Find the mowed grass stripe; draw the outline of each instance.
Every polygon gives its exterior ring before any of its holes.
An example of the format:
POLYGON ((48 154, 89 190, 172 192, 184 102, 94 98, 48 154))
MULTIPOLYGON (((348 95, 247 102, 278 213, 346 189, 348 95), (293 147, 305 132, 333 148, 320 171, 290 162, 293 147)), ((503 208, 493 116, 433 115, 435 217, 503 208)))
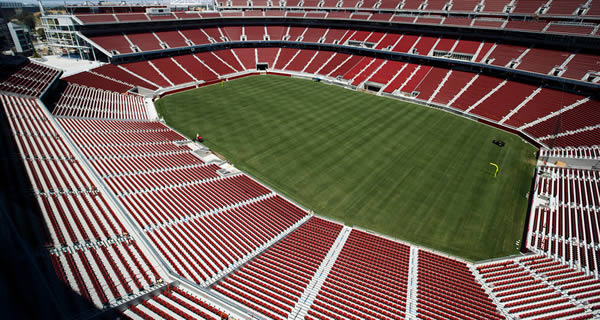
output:
POLYGON ((490 127, 444 112, 392 99, 379 97, 310 81, 273 76, 254 76, 227 82, 224 87, 215 85, 172 95, 157 101, 157 109, 169 124, 190 138, 199 132, 206 140, 206 145, 229 159, 233 164, 310 209, 320 214, 344 221, 348 225, 356 225, 473 260, 485 259, 516 253, 515 241, 521 238, 527 205, 526 197, 534 167, 534 148, 517 137, 490 127), (501 167, 499 178, 492 178, 493 169, 488 162, 498 163, 501 167), (490 142, 496 138, 504 140, 507 146, 501 149, 490 142))

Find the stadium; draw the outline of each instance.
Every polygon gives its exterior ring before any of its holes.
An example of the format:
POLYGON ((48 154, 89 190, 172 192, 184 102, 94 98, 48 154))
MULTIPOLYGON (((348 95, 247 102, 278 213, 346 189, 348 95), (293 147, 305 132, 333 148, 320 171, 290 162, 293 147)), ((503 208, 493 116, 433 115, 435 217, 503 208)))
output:
POLYGON ((600 319, 600 2, 593 0, 221 0, 216 2, 155 4, 93 3, 67 5, 65 14, 42 13, 41 19, 50 50, 64 57, 0 57, 0 96, 3 152, 2 217, 2 310, 7 319, 290 319, 301 320, 410 319, 495 319, 568 320, 600 319))

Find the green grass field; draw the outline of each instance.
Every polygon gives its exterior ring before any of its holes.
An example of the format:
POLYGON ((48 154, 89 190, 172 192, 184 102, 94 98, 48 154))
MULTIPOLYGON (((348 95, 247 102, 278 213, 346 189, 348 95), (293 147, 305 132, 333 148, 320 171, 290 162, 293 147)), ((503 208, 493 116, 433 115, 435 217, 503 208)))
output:
POLYGON ((171 95, 157 101, 157 110, 171 126, 192 139, 199 132, 209 147, 224 156, 238 168, 256 177, 285 195, 319 214, 415 243, 473 260, 478 260, 518 253, 514 242, 521 238, 527 207, 527 194, 533 172, 535 148, 513 135, 445 112, 396 100, 348 90, 343 88, 305 80, 273 76, 255 76, 227 82, 223 88, 219 84, 171 95), (494 169, 488 162, 500 164, 500 174, 495 180, 492 176, 494 169), (491 143, 495 137, 504 140, 506 145, 503 149, 491 143))

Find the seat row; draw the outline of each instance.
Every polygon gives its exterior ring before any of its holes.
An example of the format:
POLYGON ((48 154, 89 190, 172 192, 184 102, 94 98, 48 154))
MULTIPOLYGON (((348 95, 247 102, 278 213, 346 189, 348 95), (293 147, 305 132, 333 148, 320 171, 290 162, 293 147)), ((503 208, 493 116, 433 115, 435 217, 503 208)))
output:
POLYGON ((60 97, 53 111, 54 116, 59 116, 83 118, 100 118, 130 120, 148 120, 143 98, 139 96, 118 94, 113 92, 71 84, 69 83, 67 87, 60 97))
POLYGON ((570 168, 546 167, 543 166, 538 168, 538 174, 536 178, 536 195, 543 195, 551 197, 559 204, 568 205, 586 208, 595 208, 600 206, 600 200, 598 196, 600 189, 600 178, 597 170, 574 169, 570 168))
POLYGON ((557 148, 548 149, 544 148, 540 149, 540 158, 544 159, 547 157, 568 158, 573 159, 586 159, 593 160, 600 159, 600 146, 589 146, 591 147, 571 148, 557 148))
POLYGON ((491 288, 503 307, 510 315, 522 318, 551 319, 576 315, 576 319, 590 319, 594 316, 581 307, 582 304, 595 305, 599 302, 589 298, 597 294, 599 281, 593 277, 571 268, 567 265, 554 260, 545 256, 530 256, 524 258, 510 259, 477 266, 478 273, 482 276, 484 283, 491 288))
POLYGON ((600 268, 600 250, 595 246, 600 240, 600 211, 598 211, 600 186, 599 182, 600 174, 594 170, 552 167, 543 166, 538 168, 535 190, 536 196, 543 201, 539 206, 532 208, 528 235, 528 247, 548 254, 572 265, 594 272, 600 268))
POLYGON ((499 319, 503 318, 488 295, 477 281, 474 275, 465 263, 419 249, 418 256, 418 296, 417 305, 420 319, 435 318, 440 318, 458 319, 467 317, 469 319, 499 319))
POLYGON ((67 83, 81 86, 89 86, 93 83, 94 88, 112 92, 125 93, 130 91, 134 85, 116 79, 112 79, 101 74, 96 73, 88 71, 77 73, 63 78, 61 79, 67 82, 67 83))
POLYGON ((159 88, 155 85, 143 80, 133 75, 116 65, 111 64, 107 64, 96 68, 85 73, 81 73, 85 78, 75 81, 70 78, 64 78, 64 80, 75 83, 88 86, 91 83, 95 83, 94 80, 98 80, 102 84, 96 87, 106 90, 115 92, 126 93, 132 88, 137 86, 154 90, 159 88), (106 82, 105 80, 110 80, 106 82))
POLYGON ((600 234, 597 229, 598 215, 597 210, 587 209, 579 209, 560 206, 556 209, 538 208, 534 209, 533 222, 533 230, 539 234, 545 234, 565 240, 576 240, 581 243, 599 243, 600 234))
POLYGON ((131 319, 142 319, 146 320, 157 319, 178 319, 179 317, 190 320, 193 319, 217 320, 228 319, 229 315, 221 309, 210 304, 203 299, 186 291, 179 287, 170 287, 169 287, 157 295, 138 304, 133 305, 123 312, 123 315, 131 319))
MULTIPOLYGON (((91 36, 91 40, 109 52, 124 54, 140 51, 151 51, 232 41, 285 41, 318 43, 364 47, 380 50, 428 56, 445 57, 550 75, 558 75, 562 77, 584 81, 590 71, 597 71, 598 55, 582 52, 559 51, 542 48, 522 46, 499 42, 490 42, 465 38, 438 37, 427 34, 415 34, 314 27, 301 27, 286 25, 259 25, 257 26, 224 26, 199 29, 180 29, 176 31, 161 31, 141 33, 125 33, 101 36, 91 36)), ((164 58, 151 61, 155 68, 166 69, 175 68, 168 78, 174 84, 191 82, 197 77, 191 72, 180 71, 176 66, 182 62, 177 59, 164 58)), ((238 61, 231 60, 227 61, 235 70, 239 66, 238 61)), ((209 69, 214 65, 209 62, 209 69)), ((155 83, 161 86, 165 84, 155 83)))
MULTIPOLYGON (((600 127, 587 127, 580 130, 564 133, 566 134, 559 134, 554 136, 550 136, 539 139, 543 143, 550 146, 563 147, 561 148, 567 147, 590 146, 597 145, 600 138, 600 127)), ((595 114, 593 116, 595 119, 595 114)))
POLYGON ((161 143, 172 143, 185 141, 183 137, 174 131, 136 131, 132 132, 104 132, 100 133, 82 132, 68 132, 79 144, 87 146, 106 146, 123 145, 138 144, 161 143))
POLYGON ((329 318, 329 313, 339 314, 352 319, 404 319, 406 311, 406 301, 410 247, 357 229, 352 229, 336 261, 313 303, 306 319, 316 318, 320 319, 329 318))
POLYGON ((16 67, 16 70, 7 70, 12 67, 3 65, 0 74, 0 91, 8 92, 35 97, 40 97, 56 79, 59 75, 60 71, 42 65, 28 60, 26 62, 16 67))
POLYGON ((139 208, 132 213, 145 223, 139 224, 143 227, 166 223, 170 221, 213 212, 258 200, 268 196, 271 192, 245 175, 238 175, 228 178, 212 180, 202 183, 195 183, 181 186, 166 188, 160 190, 143 192, 120 196, 121 202, 130 208, 139 208))
POLYGON ((550 139, 562 135, 563 132, 572 132, 577 131, 583 128, 592 128, 598 124, 595 121, 595 112, 598 107, 598 100, 582 100, 571 105, 575 107, 562 112, 559 116, 552 117, 545 121, 541 122, 529 127, 526 131, 530 132, 535 135, 546 139, 550 139), (587 114, 591 115, 590 119, 579 116, 582 114, 587 114))
MULTIPOLYGON (((90 159, 101 159, 124 158, 148 156, 147 157, 166 155, 171 154, 184 156, 192 150, 189 146, 171 143, 147 143, 149 144, 131 145, 99 146, 80 146, 80 149, 83 155, 90 159)), ((100 172, 112 172, 112 174, 118 174, 141 171, 139 167, 137 171, 129 169, 123 170, 114 168, 110 170, 106 169, 100 172)), ((189 156, 189 160, 193 164, 186 164, 189 165, 201 164, 203 163, 189 156)))
POLYGON ((199 284, 205 284, 215 277, 227 272, 262 249, 269 243, 278 239, 282 233, 292 227, 305 217, 307 213, 278 196, 275 196, 212 214, 192 217, 167 225, 147 229, 146 234, 166 259, 171 267, 179 274, 199 284))
MULTIPOLYGON (((406 21, 424 24, 433 24, 441 22, 445 24, 471 25, 473 20, 491 21, 497 24, 481 24, 485 27, 503 28, 504 19, 490 19, 484 16, 471 18, 464 18, 452 16, 446 17, 440 15, 446 13, 474 13, 479 12, 501 14, 515 13, 523 15, 540 14, 547 16, 565 16, 582 15, 591 17, 600 15, 600 11, 596 5, 586 6, 586 1, 553 1, 550 7, 539 1, 528 2, 530 5, 509 6, 510 1, 488 1, 484 2, 471 0, 455 1, 425 1, 371 0, 367 1, 307 0, 278 1, 260 0, 250 1, 240 0, 218 1, 220 12, 202 12, 176 11, 161 16, 141 13, 127 13, 111 12, 96 14, 76 14, 77 20, 84 24, 128 22, 138 22, 159 20, 176 20, 239 17, 281 17, 360 20, 379 21, 389 21, 395 12, 399 16, 410 16, 411 19, 406 21), (451 20, 447 24, 443 20, 451 20), (458 19, 469 20, 464 22, 458 19), (415 21, 416 16, 420 18, 415 21)), ((514 29, 542 31, 544 28, 538 20, 513 20, 520 23, 515 23, 514 29)), ((560 33, 565 30, 553 30, 560 33)))
POLYGON ((270 318, 279 319, 284 319, 288 317, 315 274, 342 229, 341 225, 319 218, 313 217, 295 230, 275 245, 262 253, 243 267, 214 286, 213 289, 234 300, 270 318))
POLYGON ((586 1, 553 1, 549 6, 542 1, 520 2, 512 2, 508 0, 494 1, 496 0, 476 1, 468 0, 454 1, 440 0, 442 1, 407 0, 403 1, 397 0, 364 1, 346 0, 289 0, 283 1, 253 0, 249 1, 243 0, 223 0, 218 2, 220 9, 225 10, 231 8, 241 9, 248 8, 259 8, 308 9, 356 9, 367 10, 371 9, 403 11, 442 12, 464 12, 504 13, 527 14, 568 15, 574 15, 579 8, 586 5, 586 1))
POLYGON ((55 253, 50 253, 51 260, 59 279, 72 288, 76 292, 100 308, 104 307, 140 293, 156 285, 161 276, 148 260, 139 246, 134 240, 127 239, 120 242, 104 243, 94 246, 82 247, 74 250, 55 253))
POLYGON ((216 172, 222 168, 214 164, 204 165, 189 167, 168 169, 163 171, 149 172, 133 175, 125 175, 108 177, 106 180, 107 184, 118 194, 123 194, 138 191, 156 189, 163 187, 168 187, 179 186, 196 181, 204 181, 208 179, 214 179, 221 176, 216 172))
MULTIPOLYGON (((177 168, 198 166, 204 164, 202 160, 191 153, 191 150, 182 150, 179 148, 174 148, 168 143, 163 149, 162 145, 142 146, 136 146, 133 150, 134 155, 124 157, 120 155, 108 158, 104 157, 100 157, 96 154, 91 155, 91 164, 100 175, 104 177, 134 173, 156 172, 173 168, 177 168)), ((124 147, 116 147, 117 150, 128 150, 124 147)), ((98 149, 94 149, 90 151, 98 151, 98 149)))
MULTIPOLYGON (((116 132, 120 133, 141 132, 173 132, 173 130, 163 124, 163 123, 155 121, 134 121, 112 120, 110 121, 104 120, 82 119, 66 118, 57 119, 65 128, 68 132, 93 133, 107 133, 116 132)), ((180 140, 186 139, 183 136, 180 140)))

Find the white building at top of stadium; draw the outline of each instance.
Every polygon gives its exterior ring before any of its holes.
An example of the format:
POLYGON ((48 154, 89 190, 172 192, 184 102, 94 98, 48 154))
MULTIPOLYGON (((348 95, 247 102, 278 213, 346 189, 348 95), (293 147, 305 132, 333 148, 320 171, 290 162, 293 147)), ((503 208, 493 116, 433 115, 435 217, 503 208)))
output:
POLYGON ((41 0, 39 3, 42 14, 41 20, 42 26, 45 31, 49 49, 52 54, 57 55, 77 55, 83 59, 92 60, 97 60, 93 49, 77 29, 76 26, 82 22, 76 18, 75 14, 88 14, 105 13, 109 14, 120 13, 144 13, 152 15, 159 15, 168 14, 172 11, 214 11, 217 3, 213 0, 175 0, 170 2, 156 1, 141 3, 136 3, 123 1, 117 2, 101 1, 96 3, 88 2, 82 2, 79 4, 67 4, 65 7, 66 14, 46 14, 41 0))

